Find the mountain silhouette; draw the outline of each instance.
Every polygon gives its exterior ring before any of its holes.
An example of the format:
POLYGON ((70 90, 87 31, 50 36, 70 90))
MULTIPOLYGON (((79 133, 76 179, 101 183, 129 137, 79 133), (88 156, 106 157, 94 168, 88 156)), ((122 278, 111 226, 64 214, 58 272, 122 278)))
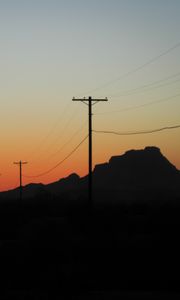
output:
POLYGON ((171 186, 176 186, 179 181, 180 174, 179 170, 168 161, 161 153, 159 148, 155 147, 147 147, 142 150, 128 150, 124 155, 111 157, 108 163, 96 166, 94 170, 94 184, 97 186, 106 187, 110 186, 111 188, 118 187, 128 187, 126 188, 135 187, 158 187, 156 188, 171 186))
MULTIPOLYGON (((130 150, 119 156, 112 156, 108 162, 96 165, 93 171, 93 188, 95 193, 98 191, 102 193, 109 191, 112 193, 133 192, 137 190, 160 190, 166 192, 168 191, 179 192, 180 188, 180 171, 172 164, 168 160, 165 156, 163 156, 159 148, 154 146, 149 146, 139 150, 130 150)), ((77 174, 73 173, 67 177, 46 185, 40 184, 29 184, 23 187, 23 198, 30 198, 36 196, 49 194, 58 196, 63 194, 75 198, 82 194, 87 194, 88 176, 80 178, 77 174)), ((18 189, 0 193, 0 199, 18 197, 19 188, 18 189)))

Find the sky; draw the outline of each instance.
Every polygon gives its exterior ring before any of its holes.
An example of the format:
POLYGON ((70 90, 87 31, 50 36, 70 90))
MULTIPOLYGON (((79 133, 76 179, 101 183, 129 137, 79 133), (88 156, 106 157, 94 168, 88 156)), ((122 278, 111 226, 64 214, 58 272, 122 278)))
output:
MULTIPOLYGON (((50 183, 75 172, 81 176, 88 174, 88 139, 86 139, 72 155, 55 169, 42 176, 38 176, 54 167, 72 152, 88 134, 88 108, 84 103, 71 101, 73 97, 81 98, 85 97, 102 98, 108 97, 108 101, 93 106, 93 130, 127 132, 149 130, 180 124, 180 37, 179 33, 180 23, 180 0, 174 0, 62 0, 0 0, 0 114, 1 136, 0 179, 0 190, 9 190, 19 185, 19 168, 12 162, 25 161, 29 162, 23 168, 23 185, 33 182, 50 183)), ((111 134, 93 133, 93 166, 108 161, 112 155, 121 155, 129 149, 141 149, 147 146, 158 146, 161 152, 180 170, 180 128, 148 134, 121 136, 111 134)))

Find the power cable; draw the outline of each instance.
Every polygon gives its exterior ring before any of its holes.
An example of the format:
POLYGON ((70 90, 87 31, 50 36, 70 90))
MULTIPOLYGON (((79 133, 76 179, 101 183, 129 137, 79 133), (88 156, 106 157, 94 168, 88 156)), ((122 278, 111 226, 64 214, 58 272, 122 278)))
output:
POLYGON ((68 145, 79 132, 84 128, 85 124, 87 124, 87 121, 85 121, 81 127, 72 135, 70 139, 68 139, 68 141, 63 144, 56 152, 48 156, 48 158, 51 158, 55 156, 61 152, 64 148, 64 147, 68 145))
POLYGON ((88 134, 72 151, 62 160, 59 162, 54 166, 48 170, 44 172, 37 175, 23 175, 23 177, 29 178, 33 178, 43 176, 49 173, 55 169, 59 166, 71 156, 85 141, 88 137, 88 134))
MULTIPOLYGON (((46 149, 47 150, 54 145, 55 142, 61 138, 59 137, 63 138, 61 137, 65 134, 66 130, 74 119, 75 119, 76 116, 77 118, 76 110, 74 110, 72 115, 71 116, 69 120, 68 118, 68 120, 64 125, 61 130, 61 134, 57 139, 57 136, 55 140, 45 147, 46 149)), ((37 155, 36 160, 40 158, 41 156, 42 158, 42 154, 39 154, 38 152, 38 157, 37 155)))
POLYGON ((42 146, 52 134, 54 130, 57 126, 59 123, 59 121, 63 121, 62 120, 66 114, 66 112, 67 112, 70 105, 70 102, 68 102, 68 103, 65 107, 60 115, 49 131, 47 133, 41 140, 38 146, 33 150, 31 155, 32 155, 37 152, 37 150, 41 148, 42 146))
POLYGON ((86 95, 101 89, 113 84, 118 81, 127 77, 139 71, 145 67, 155 62, 162 57, 168 54, 172 51, 179 47, 180 47, 180 42, 178 42, 178 43, 164 51, 158 55, 152 58, 145 63, 134 69, 125 73, 113 80, 106 82, 108 83, 103 84, 100 86, 93 89, 92 89, 86 93, 83 93, 83 95, 86 95))
POLYGON ((93 114, 96 115, 103 115, 117 113, 127 111, 133 110, 148 106, 154 105, 156 104, 165 102, 178 97, 180 96, 180 93, 169 97, 158 99, 160 100, 157 100, 146 103, 135 106, 133 106, 121 109, 122 110, 115 110, 107 112, 95 113, 93 114))
POLYGON ((74 109, 76 110, 73 110, 73 112, 71 116, 62 128, 61 131, 61 135, 56 138, 48 147, 47 150, 54 145, 55 142, 61 138, 59 137, 63 138, 62 137, 66 132, 67 129, 73 120, 77 117, 77 113, 76 113, 78 109, 74 109))
MULTIPOLYGON (((164 83, 158 85, 158 83, 166 81, 170 79, 170 78, 169 76, 169 79, 164 79, 156 81, 152 83, 141 86, 133 89, 127 90, 123 92, 120 95, 119 93, 113 94, 109 97, 114 97, 127 96, 144 92, 158 88, 165 86, 167 86, 176 83, 180 81, 180 79, 176 79, 176 80, 164 83)), ((180 74, 180 72, 178 75, 171 77, 171 78, 179 76, 180 74)))
POLYGON ((149 134, 162 131, 166 130, 170 130, 180 128, 180 125, 175 125, 173 126, 168 126, 156 129, 149 130, 143 131, 138 131, 126 132, 110 131, 93 130, 93 132, 98 133, 106 134, 123 135, 134 135, 145 134, 149 134))

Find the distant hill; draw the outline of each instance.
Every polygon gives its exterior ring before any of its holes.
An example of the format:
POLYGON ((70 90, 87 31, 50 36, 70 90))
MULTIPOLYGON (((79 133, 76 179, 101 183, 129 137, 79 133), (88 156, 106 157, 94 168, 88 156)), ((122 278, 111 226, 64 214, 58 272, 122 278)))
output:
POLYGON ((180 176, 180 172, 166 159, 161 153, 159 148, 155 147, 147 147, 142 150, 131 150, 120 156, 115 156, 110 159, 108 163, 97 165, 94 170, 94 182, 97 187, 104 187, 119 188, 142 187, 161 188, 177 186, 179 182, 180 176))
MULTIPOLYGON (((137 191, 161 191, 164 193, 173 193, 173 195, 180 195, 180 171, 173 165, 169 162, 167 158, 163 156, 159 148, 155 147, 147 147, 140 150, 130 150, 119 156, 114 156, 110 158, 109 162, 97 165, 95 167, 93 171, 93 186, 95 195, 100 193, 108 197, 113 194, 116 195, 131 195, 131 199, 137 191)), ((76 198, 82 195, 87 195, 88 176, 80 178, 77 174, 71 174, 71 175, 56 182, 47 185, 39 184, 30 184, 23 187, 23 198, 42 197, 46 195, 64 196, 65 195, 71 198, 76 198)), ((0 199, 11 198, 18 198, 18 189, 9 191, 0 193, 0 199)))

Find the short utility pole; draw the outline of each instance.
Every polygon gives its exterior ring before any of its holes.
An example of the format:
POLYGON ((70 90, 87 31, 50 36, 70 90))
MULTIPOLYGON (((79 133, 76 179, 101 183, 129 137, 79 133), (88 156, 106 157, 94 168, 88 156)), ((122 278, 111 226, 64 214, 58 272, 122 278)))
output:
POLYGON ((71 100, 75 101, 79 101, 85 103, 87 106, 88 104, 88 111, 89 129, 89 166, 88 183, 88 203, 90 211, 91 211, 93 207, 92 190, 92 105, 93 105, 99 102, 104 101, 108 101, 108 99, 107 98, 101 99, 94 99, 91 97, 87 98, 86 100, 86 98, 78 99, 74 98, 71 100))
POLYGON ((26 164, 28 163, 24 161, 24 162, 20 160, 19 162, 14 162, 14 164, 19 165, 20 173, 20 184, 19 188, 20 194, 20 204, 22 204, 22 165, 26 164))

